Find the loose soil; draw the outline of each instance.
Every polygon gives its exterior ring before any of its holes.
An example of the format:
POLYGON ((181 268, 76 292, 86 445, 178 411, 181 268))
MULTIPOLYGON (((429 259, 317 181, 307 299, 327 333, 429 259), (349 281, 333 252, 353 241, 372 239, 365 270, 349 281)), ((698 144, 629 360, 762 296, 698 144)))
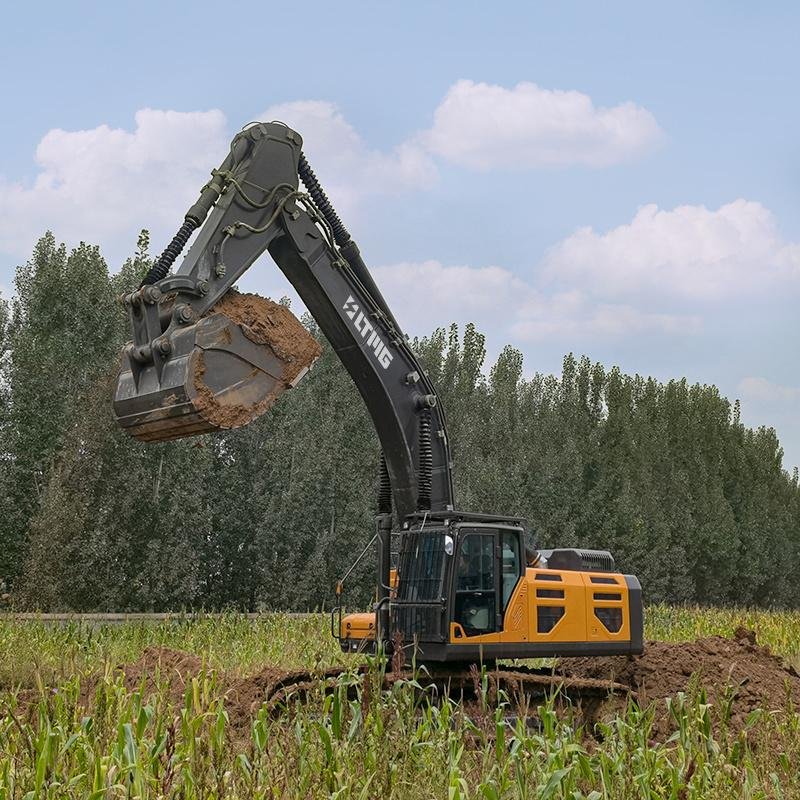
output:
POLYGON ((280 395, 296 381, 304 370, 308 369, 321 353, 320 345, 288 308, 258 295, 242 293, 231 290, 208 312, 209 316, 217 313, 222 314, 239 327, 246 338, 256 344, 269 348, 282 365, 281 373, 266 380, 267 376, 254 368, 247 380, 251 386, 262 385, 266 387, 261 396, 246 403, 231 403, 229 397, 223 403, 205 383, 206 366, 202 351, 195 359, 193 382, 197 395, 193 402, 195 409, 210 428, 229 429, 244 426, 270 409, 280 395))
MULTIPOLYGON (((785 713, 790 696, 795 702, 800 696, 800 675, 765 648, 758 645, 753 631, 739 629, 732 639, 715 636, 684 643, 648 642, 644 655, 560 659, 554 674, 556 686, 562 676, 569 696, 580 696, 582 689, 588 692, 581 720, 588 723, 608 718, 624 707, 630 697, 636 697, 642 707, 654 701, 657 711, 653 738, 664 740, 672 729, 664 700, 697 685, 705 687, 710 704, 718 703, 732 690, 734 694, 728 729, 735 733, 742 729, 749 714, 758 708, 785 713), (613 693, 605 700, 598 701, 604 684, 613 693)), ((303 671, 288 671, 269 665, 246 677, 233 673, 217 672, 217 690, 225 697, 231 728, 236 736, 247 737, 251 721, 265 701, 273 709, 290 693, 299 697, 333 683, 341 670, 334 668, 313 674, 303 671)), ((117 669, 130 691, 144 685, 145 693, 167 685, 170 700, 177 705, 182 703, 187 683, 204 669, 204 661, 190 654, 161 647, 146 648, 140 659, 117 669)), ((100 675, 86 682, 81 698, 87 706, 91 706, 100 675)), ((509 685, 517 678, 513 667, 502 671, 509 685)), ((391 685, 399 676, 389 672, 384 679, 384 688, 391 685)), ((471 678, 465 677, 464 685, 469 685, 471 678)))
MULTIPOLYGON (((203 660, 193 654, 164 647, 152 646, 146 648, 138 661, 116 667, 111 673, 112 678, 121 677, 128 692, 142 688, 145 695, 155 693, 162 687, 166 687, 170 702, 175 705, 182 704, 187 683, 203 671, 203 660)), ((95 673, 82 683, 80 697, 81 703, 88 707, 92 705, 97 688, 104 676, 95 673)))
POLYGON ((585 658, 566 658, 558 660, 557 671, 564 676, 613 680, 626 686, 636 693, 642 706, 655 700, 657 708, 657 732, 666 733, 669 727, 664 700, 689 689, 694 675, 698 685, 705 688, 709 703, 717 704, 732 690, 734 694, 729 725, 732 731, 741 729, 750 713, 758 708, 777 711, 786 710, 789 697, 796 703, 800 698, 800 675, 764 646, 758 646, 755 632, 739 627, 732 638, 713 636, 685 643, 647 642, 644 655, 585 658))

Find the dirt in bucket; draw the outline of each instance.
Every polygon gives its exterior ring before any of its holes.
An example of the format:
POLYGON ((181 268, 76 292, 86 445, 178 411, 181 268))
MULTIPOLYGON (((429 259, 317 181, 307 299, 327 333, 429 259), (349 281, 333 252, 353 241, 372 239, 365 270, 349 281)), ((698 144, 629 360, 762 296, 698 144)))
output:
POLYGON ((259 295, 230 290, 212 309, 209 314, 222 313, 240 326, 245 336, 255 343, 269 346, 280 360, 284 362, 284 370, 281 378, 287 384, 291 384, 302 370, 307 368, 320 356, 321 346, 292 313, 289 308, 259 295))
MULTIPOLYGON (((236 384, 222 394, 213 391, 207 381, 208 369, 205 351, 199 352, 194 361, 193 383, 196 395, 192 402, 195 410, 211 428, 228 429, 244 426, 269 410, 284 391, 295 383, 321 354, 321 346, 288 308, 258 295, 229 291, 207 316, 222 314, 239 328, 246 339, 260 346, 269 348, 279 362, 276 374, 270 374, 254 367, 246 373, 237 376, 236 384)), ((226 328, 222 333, 231 335, 226 328)))

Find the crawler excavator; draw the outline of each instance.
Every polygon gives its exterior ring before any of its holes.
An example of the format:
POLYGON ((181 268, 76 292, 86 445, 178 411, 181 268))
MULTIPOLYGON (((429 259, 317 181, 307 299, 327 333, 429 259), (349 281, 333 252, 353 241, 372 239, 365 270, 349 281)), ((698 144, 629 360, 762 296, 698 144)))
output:
POLYGON ((113 404, 118 423, 138 440, 159 441, 236 426, 254 415, 208 415, 209 401, 218 409, 265 408, 276 394, 301 377, 295 372, 287 379, 279 346, 261 341, 224 313, 223 298, 265 249, 295 289, 354 382, 368 410, 382 448, 378 505, 373 539, 377 550, 377 602, 371 612, 344 614, 338 604, 331 626, 344 651, 413 651, 418 663, 449 666, 452 671, 479 660, 641 653, 644 644, 641 590, 637 577, 619 573, 609 552, 566 548, 535 552, 526 547, 527 525, 519 516, 462 510, 454 498, 452 463, 445 414, 435 389, 305 157, 300 135, 282 122, 253 123, 234 137, 228 154, 187 213, 178 233, 136 290, 124 296, 134 338, 125 349, 113 404), (196 228, 197 236, 176 272, 169 271, 196 228), (395 564, 391 564, 393 540, 398 544, 395 564))

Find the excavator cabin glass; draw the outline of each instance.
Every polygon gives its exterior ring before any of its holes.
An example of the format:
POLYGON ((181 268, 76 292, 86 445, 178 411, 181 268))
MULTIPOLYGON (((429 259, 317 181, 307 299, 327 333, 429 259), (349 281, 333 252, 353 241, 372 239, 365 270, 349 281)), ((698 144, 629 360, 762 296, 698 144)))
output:
POLYGON ((490 525, 456 524, 444 529, 411 530, 403 533, 398 569, 399 579, 396 594, 391 603, 391 629, 402 633, 404 641, 433 642, 447 642, 451 622, 457 622, 467 638, 503 630, 504 616, 514 589, 524 574, 520 529, 500 528, 490 525))
POLYGON ((513 592, 524 572, 521 556, 520 531, 480 527, 461 529, 458 534, 458 555, 455 567, 453 594, 453 621, 459 624, 467 637, 502 631, 504 615, 513 592))

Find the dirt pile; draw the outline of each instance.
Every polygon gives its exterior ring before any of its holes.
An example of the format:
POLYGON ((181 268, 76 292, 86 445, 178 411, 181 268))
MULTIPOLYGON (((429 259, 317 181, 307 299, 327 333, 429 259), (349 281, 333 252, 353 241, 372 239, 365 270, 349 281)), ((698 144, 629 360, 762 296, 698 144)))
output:
POLYGON ((288 671, 270 667, 265 667, 254 674, 229 681, 225 693, 225 704, 231 726, 238 733, 246 733, 249 729, 251 721, 265 702, 272 708, 286 699, 288 692, 297 697, 303 697, 310 691, 321 688, 326 683, 333 683, 342 671, 341 667, 330 668, 312 675, 306 671, 288 671))
MULTIPOLYGON (((724 698, 729 688, 733 690, 730 724, 733 729, 741 727, 750 712, 758 708, 785 710, 789 694, 796 702, 800 697, 800 675, 792 668, 787 666, 766 647, 758 646, 754 632, 739 627, 733 638, 714 636, 684 643, 648 642, 643 655, 559 659, 556 671, 568 677, 614 680, 635 691, 642 705, 655 701, 662 701, 690 688, 693 674, 706 690, 709 702, 716 703, 724 698)), ((665 713, 664 703, 659 703, 660 712, 665 713)))
MULTIPOLYGON (((194 677, 201 673, 204 667, 202 660, 194 655, 165 647, 151 646, 144 650, 141 657, 134 662, 113 668, 110 673, 111 679, 121 678, 128 691, 143 689, 145 695, 157 692, 160 687, 166 687, 170 701, 174 704, 181 704, 187 684, 194 677)), ((95 674, 86 679, 81 685, 80 700, 84 706, 90 707, 94 700, 97 688, 104 676, 100 674, 95 674)))
MULTIPOLYGON (((300 697, 333 681, 341 674, 342 668, 336 667, 312 673, 298 670, 287 670, 266 665, 254 673, 243 677, 237 673, 214 669, 216 693, 224 699, 231 726, 234 730, 247 732, 254 717, 265 702, 274 707, 286 699, 287 693, 300 697)), ((187 685, 203 672, 211 675, 212 669, 202 659, 192 654, 161 646, 149 646, 136 661, 114 667, 110 673, 111 679, 121 678, 128 691, 143 689, 144 695, 161 693, 166 688, 170 703, 176 706, 183 705, 187 685)), ((87 708, 92 708, 98 686, 105 676, 98 673, 84 681, 80 696, 81 703, 87 708)))
MULTIPOLYGON (((548 686, 560 686, 562 695, 584 709, 582 719, 591 731, 593 722, 610 717, 623 710, 630 696, 635 696, 643 707, 655 701, 657 711, 653 737, 662 741, 674 728, 667 714, 664 699, 693 688, 693 675, 706 690, 709 702, 717 706, 733 692, 728 725, 732 732, 742 729, 749 714, 757 708, 785 712, 788 698, 800 699, 800 675, 765 648, 757 644, 754 632, 739 629, 732 639, 716 636, 685 643, 648 642, 644 655, 559 659, 555 676, 544 670, 500 669, 503 686, 509 696, 515 696, 514 686, 532 691, 535 699, 544 696, 548 686)), ((290 671, 266 665, 247 677, 233 672, 216 671, 217 693, 224 697, 231 728, 237 736, 248 736, 252 720, 264 703, 277 710, 288 695, 301 699, 325 686, 332 686, 343 669, 334 667, 320 672, 290 671)), ((161 647, 150 647, 134 662, 117 668, 112 674, 121 675, 127 688, 155 692, 166 685, 171 703, 182 704, 187 684, 205 668, 202 660, 190 654, 161 647)), ((448 691, 437 691, 437 697, 448 693, 456 699, 475 682, 473 674, 451 665, 429 676, 429 682, 442 680, 448 691)), ((96 676, 85 684, 81 700, 90 708, 102 676, 96 676)), ((384 688, 409 675, 387 673, 382 680, 384 688)), ((468 701, 469 690, 460 700, 468 701)))

